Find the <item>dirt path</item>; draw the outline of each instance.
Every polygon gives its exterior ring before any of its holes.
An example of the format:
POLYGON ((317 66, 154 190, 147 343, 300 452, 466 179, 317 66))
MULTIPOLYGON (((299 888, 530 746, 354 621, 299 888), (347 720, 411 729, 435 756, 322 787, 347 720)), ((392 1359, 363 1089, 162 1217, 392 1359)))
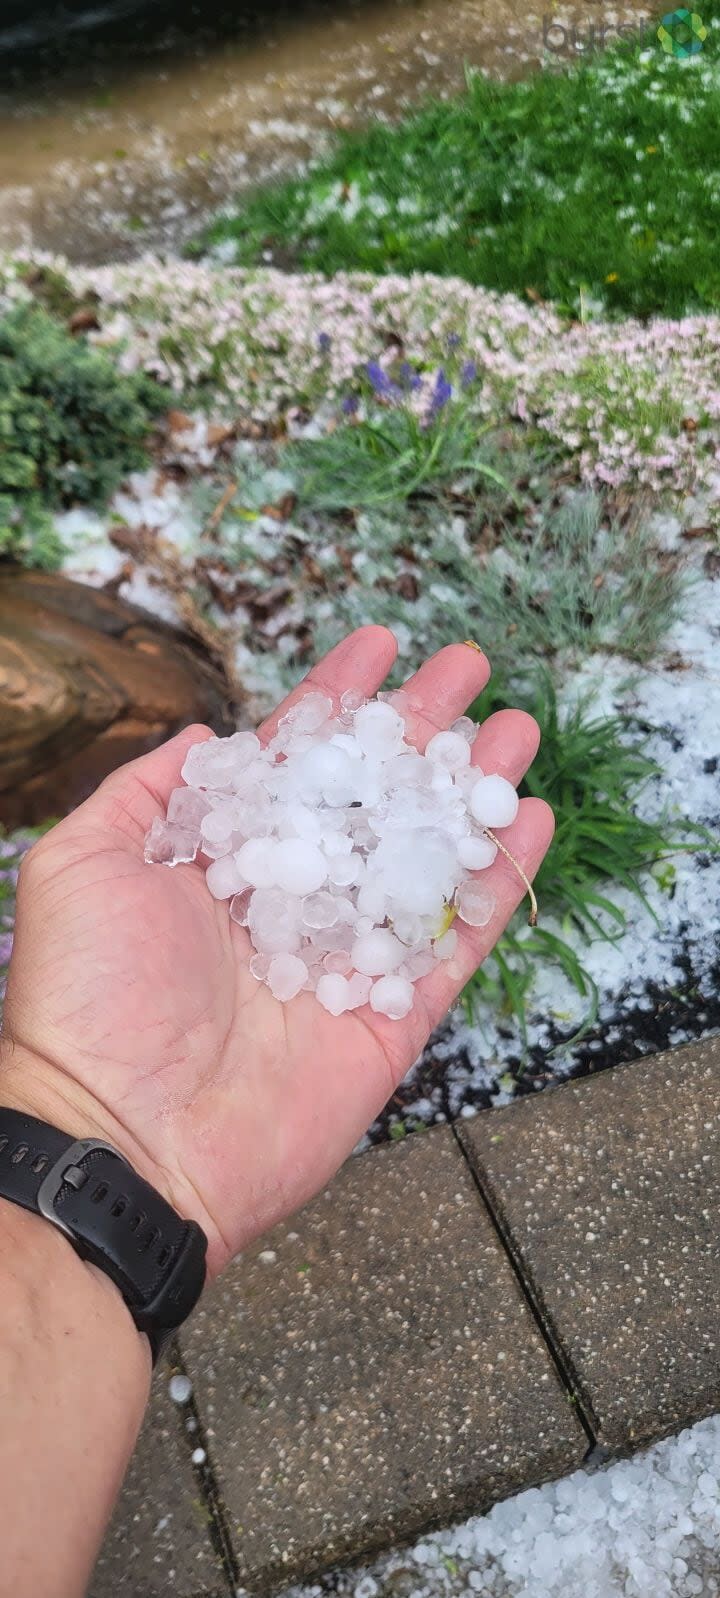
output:
POLYGON ((0 96, 0 239, 5 247, 32 244, 90 262, 130 257, 149 249, 177 250, 198 225, 249 182, 293 167, 321 149, 334 131, 378 116, 390 117, 429 93, 451 93, 461 88, 466 64, 499 75, 519 75, 543 61, 558 61, 587 46, 603 24, 610 40, 619 21, 638 21, 648 8, 636 3, 601 12, 596 0, 529 15, 522 0, 420 0, 323 0, 266 8, 235 4, 231 16, 210 5, 211 25, 201 24, 195 14, 169 28, 152 4, 127 1, 115 23, 86 33, 75 26, 57 46, 51 39, 31 53, 26 25, 0 33, 4 88, 0 96))

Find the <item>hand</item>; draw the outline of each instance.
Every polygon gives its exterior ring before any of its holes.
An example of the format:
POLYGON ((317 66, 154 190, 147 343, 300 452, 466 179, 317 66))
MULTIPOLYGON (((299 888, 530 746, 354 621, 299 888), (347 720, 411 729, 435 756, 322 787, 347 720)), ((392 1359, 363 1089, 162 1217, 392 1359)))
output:
MULTIPOLYGON (((484 877, 497 896, 497 910, 486 929, 459 928, 461 953, 418 984, 413 1012, 401 1023, 373 1014, 368 1007, 333 1019, 308 992, 284 1007, 249 974, 249 935, 229 919, 227 903, 211 899, 199 866, 151 867, 143 859, 144 836, 154 817, 163 813, 190 744, 211 735, 206 727, 190 727, 159 749, 115 772, 89 799, 34 846, 23 863, 18 890, 16 940, 9 977, 0 1068, 0 1098, 81 1136, 100 1137, 117 1147, 187 1217, 198 1221, 209 1238, 209 1270, 213 1274, 252 1238, 303 1203, 329 1179, 389 1097, 472 972, 491 949, 525 891, 515 871, 500 855, 484 877)), ((404 684, 412 705, 410 737, 419 746, 463 712, 486 684, 490 668, 479 650, 459 643, 442 650, 404 684)), ((312 684, 336 698, 350 686, 375 694, 394 661, 397 646, 390 631, 366 626, 333 649, 260 731, 268 739, 288 705, 312 684)), ((478 730, 472 760, 518 782, 535 755, 539 736, 535 722, 522 711, 502 711, 478 730)), ((502 836, 529 876, 535 873, 552 836, 552 814, 541 800, 524 799, 516 823, 502 836)))

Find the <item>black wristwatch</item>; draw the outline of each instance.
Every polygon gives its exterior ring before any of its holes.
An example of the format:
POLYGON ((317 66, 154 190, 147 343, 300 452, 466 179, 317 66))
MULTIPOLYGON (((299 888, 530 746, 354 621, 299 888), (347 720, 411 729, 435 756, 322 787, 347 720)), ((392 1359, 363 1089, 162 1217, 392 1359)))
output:
POLYGON ((0 1195, 43 1217, 64 1233, 78 1254, 106 1272, 120 1290, 136 1326, 149 1337, 154 1363, 173 1332, 183 1323, 197 1302, 205 1282, 206 1236, 198 1224, 184 1220, 154 1188, 136 1173, 123 1155, 106 1143, 89 1139, 78 1139, 17 1110, 0 1107, 0 1195))

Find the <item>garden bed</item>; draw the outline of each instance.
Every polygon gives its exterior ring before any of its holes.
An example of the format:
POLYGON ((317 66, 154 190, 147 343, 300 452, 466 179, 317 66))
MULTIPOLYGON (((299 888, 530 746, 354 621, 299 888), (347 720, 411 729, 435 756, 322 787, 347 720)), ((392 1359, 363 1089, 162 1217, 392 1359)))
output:
MULTIPOLYGON (((129 473, 105 507, 60 506, 51 513, 51 543, 19 535, 14 552, 29 560, 50 558, 59 539, 64 571, 189 626, 220 656, 234 681, 242 720, 254 721, 340 631, 362 620, 383 620, 397 631, 403 670, 429 649, 470 634, 486 645, 511 696, 537 705, 543 679, 551 681, 561 723, 589 690, 595 698, 584 719, 611 720, 616 761, 641 748, 646 764, 620 777, 598 846, 603 850, 629 813, 650 823, 617 875, 598 864, 562 899, 550 880, 541 895, 541 931, 559 941, 557 958, 530 959, 532 932, 517 923, 510 975, 489 964, 470 1019, 453 1016, 374 1132, 390 1136, 540 1086, 552 1078, 699 1036, 717 1025, 720 862, 707 833, 719 820, 720 676, 717 665, 717 356, 720 321, 714 317, 584 325, 457 280, 292 277, 153 262, 92 272, 27 257, 4 262, 0 276, 4 306, 39 300, 79 338, 105 350, 120 372, 153 377, 166 387, 167 405, 145 468, 129 473), (354 446, 408 420, 413 424, 410 479, 386 481, 354 446), (601 890, 613 908, 595 907, 587 895, 601 890), (456 450, 470 439, 472 470, 456 450)), ((572 817, 580 789, 565 798, 546 788, 562 814, 572 817)))

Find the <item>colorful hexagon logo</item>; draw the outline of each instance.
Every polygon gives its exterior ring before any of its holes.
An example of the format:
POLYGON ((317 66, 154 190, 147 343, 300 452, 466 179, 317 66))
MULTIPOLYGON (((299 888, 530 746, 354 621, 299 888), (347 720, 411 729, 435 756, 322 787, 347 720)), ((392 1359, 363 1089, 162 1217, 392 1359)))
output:
POLYGON ((699 15, 684 8, 679 8, 664 16, 657 31, 657 37, 664 51, 680 60, 698 54, 702 49, 708 31, 699 15))

